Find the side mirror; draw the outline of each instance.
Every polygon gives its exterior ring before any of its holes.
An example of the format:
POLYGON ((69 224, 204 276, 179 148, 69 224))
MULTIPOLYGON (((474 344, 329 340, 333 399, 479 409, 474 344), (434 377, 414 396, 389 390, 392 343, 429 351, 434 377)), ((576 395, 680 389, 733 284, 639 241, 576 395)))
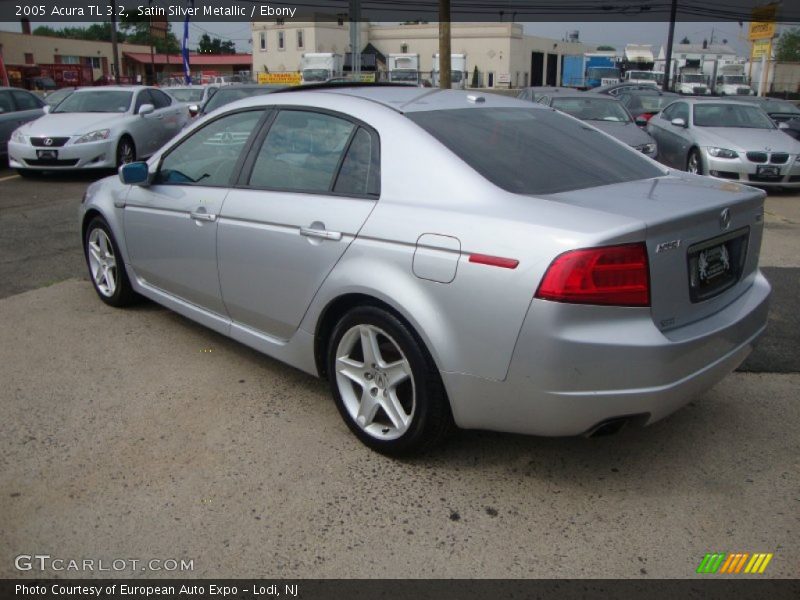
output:
POLYGON ((778 125, 778 129, 785 130, 791 129, 790 128, 787 122, 779 122, 778 125))
POLYGON ((155 108, 153 104, 143 104, 139 109, 138 113, 141 117, 146 115, 154 112, 155 108))
POLYGON ((43 113, 45 114, 49 114, 51 111, 51 106, 46 104, 46 105, 42 107, 43 113))
POLYGON ((635 124, 640 127, 646 127, 648 123, 648 120, 644 117, 640 115, 640 116, 635 117, 635 124))
POLYGON ((188 111, 191 117, 195 117, 199 112, 199 105, 197 104, 190 104, 188 107, 188 111))
POLYGON ((119 170, 119 177, 122 183, 128 185, 146 185, 149 180, 149 172, 147 162, 133 162, 122 165, 119 170))
POLYGON ((671 124, 677 127, 683 127, 683 128, 687 127, 686 122, 684 119, 680 118, 676 118, 672 119, 671 124))

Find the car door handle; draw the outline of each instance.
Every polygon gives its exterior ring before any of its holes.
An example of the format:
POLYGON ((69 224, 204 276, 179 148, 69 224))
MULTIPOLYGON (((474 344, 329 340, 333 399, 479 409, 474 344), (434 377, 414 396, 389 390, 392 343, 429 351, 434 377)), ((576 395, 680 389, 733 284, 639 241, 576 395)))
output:
POLYGON ((190 217, 195 220, 201 221, 212 222, 216 220, 217 216, 216 214, 204 212, 190 212, 190 217))
POLYGON ((307 227, 300 227, 300 235, 308 237, 324 239, 336 241, 341 240, 342 236, 342 232, 337 232, 318 229, 307 227))

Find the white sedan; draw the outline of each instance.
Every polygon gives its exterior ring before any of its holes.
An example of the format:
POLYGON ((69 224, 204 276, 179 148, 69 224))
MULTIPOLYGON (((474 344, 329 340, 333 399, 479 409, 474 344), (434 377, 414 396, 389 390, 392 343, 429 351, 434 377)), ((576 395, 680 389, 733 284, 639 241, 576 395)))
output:
POLYGON ((115 168, 122 164, 149 157, 183 128, 189 119, 188 109, 160 89, 139 86, 110 86, 101 88, 83 88, 77 90, 42 117, 20 127, 13 132, 8 145, 9 165, 24 176, 35 174, 42 170, 62 170, 115 168))

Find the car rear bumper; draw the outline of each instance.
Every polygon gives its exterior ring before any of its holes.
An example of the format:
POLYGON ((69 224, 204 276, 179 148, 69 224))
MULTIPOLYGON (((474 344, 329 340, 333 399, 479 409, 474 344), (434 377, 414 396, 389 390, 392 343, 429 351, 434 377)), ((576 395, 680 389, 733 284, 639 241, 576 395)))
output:
POLYGON ((737 367, 747 356, 766 325, 770 286, 759 271, 748 290, 722 310, 705 319, 667 332, 658 331, 647 309, 571 305, 534 300, 522 329, 506 379, 502 381, 493 381, 459 373, 442 373, 456 422, 460 427, 549 436, 579 435, 589 432, 607 420, 634 415, 647 415, 641 419, 648 424, 665 417, 714 385, 737 367))
POLYGON ((35 147, 28 143, 9 142, 8 147, 9 164, 10 168, 53 170, 62 170, 112 168, 116 168, 116 140, 103 140, 103 141, 80 144, 71 144, 51 149, 58 152, 58 158, 54 160, 42 160, 37 157, 37 150, 49 150, 50 148, 35 147))

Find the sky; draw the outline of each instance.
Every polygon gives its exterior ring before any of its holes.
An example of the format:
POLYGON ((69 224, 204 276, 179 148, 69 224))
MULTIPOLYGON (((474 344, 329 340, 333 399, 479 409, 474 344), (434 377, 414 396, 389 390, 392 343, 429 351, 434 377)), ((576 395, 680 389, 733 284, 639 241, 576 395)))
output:
MULTIPOLYGON (((610 45, 621 51, 626 44, 652 44, 655 51, 666 42, 668 31, 668 22, 645 22, 641 23, 619 22, 540 22, 536 23, 523 23, 526 34, 559 39, 563 39, 568 31, 579 30, 581 41, 589 45, 610 45)), ((746 40, 747 24, 741 27, 735 22, 691 22, 676 24, 675 43, 677 43, 686 35, 693 43, 701 43, 705 39, 711 40, 712 31, 715 43, 721 43, 724 38, 740 56, 748 56, 750 47, 746 40)), ((250 22, 190 22, 190 47, 195 48, 201 36, 206 32, 213 37, 234 41, 239 52, 251 52, 250 22)), ((0 30, 20 31, 19 22, 0 22, 0 30)), ((171 22, 173 34, 182 39, 183 22, 171 22)), ((40 23, 57 29, 65 23, 40 23)), ((90 23, 69 23, 68 26, 82 26, 90 23)))

